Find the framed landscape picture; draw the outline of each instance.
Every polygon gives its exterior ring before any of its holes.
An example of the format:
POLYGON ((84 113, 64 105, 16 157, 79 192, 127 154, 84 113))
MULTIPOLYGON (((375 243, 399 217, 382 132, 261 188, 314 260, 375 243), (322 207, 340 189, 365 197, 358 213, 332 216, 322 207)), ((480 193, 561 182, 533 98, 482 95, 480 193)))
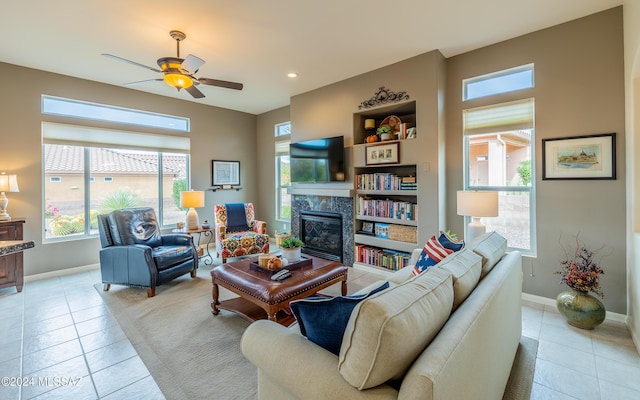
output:
POLYGON ((240 185, 240 161, 232 161, 212 160, 212 186, 236 186, 240 185))
POLYGON ((596 179, 607 180, 616 180, 616 156, 615 133, 568 137, 542 140, 543 172, 542 180, 572 180, 579 179, 592 180, 596 179))

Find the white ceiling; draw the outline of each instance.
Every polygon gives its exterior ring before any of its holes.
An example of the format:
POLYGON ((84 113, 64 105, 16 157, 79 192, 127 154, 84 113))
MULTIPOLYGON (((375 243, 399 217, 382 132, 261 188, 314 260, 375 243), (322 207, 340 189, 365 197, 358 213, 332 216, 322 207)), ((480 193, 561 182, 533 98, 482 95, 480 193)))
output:
POLYGON ((321 87, 437 48, 448 57, 594 13, 622 4, 622 0, 273 0, 105 0, 33 0, 11 1, 5 0, 0 13, 0 61, 116 85, 134 81, 162 77, 158 73, 103 57, 100 53, 109 53, 154 67, 158 58, 175 55, 176 47, 168 32, 175 29, 185 32, 188 37, 181 44, 181 57, 192 53, 208 62, 199 69, 197 76, 245 83, 244 90, 238 91, 201 85, 205 98, 195 99, 160 82, 134 86, 136 90, 257 114, 287 105, 291 96, 321 87), (293 80, 285 75, 293 70, 300 76, 293 80))

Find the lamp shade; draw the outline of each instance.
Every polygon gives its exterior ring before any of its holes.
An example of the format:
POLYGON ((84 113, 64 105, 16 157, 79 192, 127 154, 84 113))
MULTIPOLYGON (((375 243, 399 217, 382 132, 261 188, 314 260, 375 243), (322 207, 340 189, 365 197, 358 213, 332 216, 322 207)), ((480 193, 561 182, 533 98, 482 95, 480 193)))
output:
POLYGON ((498 192, 474 191, 457 191, 457 214, 462 216, 483 217, 496 217, 499 215, 498 198, 498 192))
POLYGON ((373 119, 365 119, 364 124, 364 128, 367 129, 371 129, 375 128, 375 120, 373 119))
POLYGON ((180 193, 180 204, 181 208, 199 208, 205 206, 205 196, 203 191, 186 191, 180 193))
POLYGON ((17 180, 17 175, 13 174, 8 174, 2 173, 0 176, 0 192, 19 192, 17 180))

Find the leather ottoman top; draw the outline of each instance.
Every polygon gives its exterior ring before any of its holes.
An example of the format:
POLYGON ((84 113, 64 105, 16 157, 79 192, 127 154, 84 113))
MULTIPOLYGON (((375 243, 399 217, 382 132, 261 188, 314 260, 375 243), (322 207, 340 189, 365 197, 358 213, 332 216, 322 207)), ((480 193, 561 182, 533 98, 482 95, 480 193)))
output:
POLYGON ((249 264, 256 259, 247 259, 235 262, 230 262, 214 268, 211 272, 213 284, 220 284, 224 287, 232 287, 261 301, 268 304, 276 304, 280 303, 323 284, 347 274, 348 267, 335 262, 314 257, 310 257, 313 264, 297 268, 291 268, 291 277, 281 281, 272 281, 270 273, 253 270, 249 264))

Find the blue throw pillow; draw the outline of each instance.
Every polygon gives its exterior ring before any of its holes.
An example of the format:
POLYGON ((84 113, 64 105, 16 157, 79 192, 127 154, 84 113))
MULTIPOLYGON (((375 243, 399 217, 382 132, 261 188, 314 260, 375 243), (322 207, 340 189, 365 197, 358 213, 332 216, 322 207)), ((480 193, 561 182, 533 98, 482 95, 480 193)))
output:
POLYGON ((322 297, 312 297, 291 302, 290 307, 299 324, 301 334, 316 344, 337 355, 339 354, 343 336, 351 314, 353 310, 359 302, 374 294, 379 292, 389 287, 389 282, 385 283, 366 294, 350 296, 341 296, 332 298, 322 297))
POLYGON ((440 231, 440 235, 438 238, 438 242, 444 247, 455 252, 459 251, 463 248, 465 244, 464 241, 460 240, 460 241, 452 239, 447 233, 440 231))

